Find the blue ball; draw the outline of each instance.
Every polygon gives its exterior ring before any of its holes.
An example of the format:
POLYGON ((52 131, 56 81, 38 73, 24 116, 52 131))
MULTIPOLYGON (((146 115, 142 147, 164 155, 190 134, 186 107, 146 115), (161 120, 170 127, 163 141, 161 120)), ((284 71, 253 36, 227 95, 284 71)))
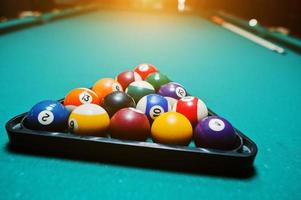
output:
POLYGON ((149 94, 140 99, 138 103, 137 104, 136 108, 144 113, 148 117, 150 121, 153 121, 154 119, 162 114, 171 110, 171 107, 169 101, 164 97, 160 95, 156 94, 149 94))
POLYGON ((25 126, 28 128, 36 130, 57 131, 61 131, 67 129, 68 125, 68 121, 69 113, 68 111, 60 102, 56 101, 49 100, 45 100, 40 102, 33 106, 29 112, 27 114, 25 122, 25 126))

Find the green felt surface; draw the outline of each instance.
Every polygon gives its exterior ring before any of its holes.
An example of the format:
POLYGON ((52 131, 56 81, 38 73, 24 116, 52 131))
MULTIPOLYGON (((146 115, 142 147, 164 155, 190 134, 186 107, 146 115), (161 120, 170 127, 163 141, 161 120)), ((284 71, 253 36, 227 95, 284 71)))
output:
POLYGON ((301 151, 300 113, 301 107, 301 56, 289 51, 285 56, 270 51, 198 17, 190 16, 176 16, 123 12, 102 11, 63 20, 0 36, 0 83, 2 87, 0 102, 0 199, 103 199, 107 198, 130 199, 250 199, 300 199, 301 151), (61 98, 73 87, 91 86, 99 77, 114 77, 118 72, 142 62, 154 63, 160 70, 188 88, 189 92, 203 99, 211 109, 230 120, 234 125, 257 143, 259 150, 255 163, 256 174, 248 179, 240 179, 180 173, 111 165, 102 163, 94 163, 16 154, 7 151, 6 147, 8 140, 4 127, 6 121, 15 115, 27 110, 39 100, 61 98))

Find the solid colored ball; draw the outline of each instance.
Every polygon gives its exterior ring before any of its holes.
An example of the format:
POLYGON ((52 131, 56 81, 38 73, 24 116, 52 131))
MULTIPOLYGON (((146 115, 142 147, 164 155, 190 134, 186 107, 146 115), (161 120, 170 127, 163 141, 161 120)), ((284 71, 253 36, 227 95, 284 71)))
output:
POLYGON ((110 130, 111 136, 112 138, 121 139, 131 140, 144 141, 149 137, 150 133, 150 125, 148 119, 145 114, 138 110, 133 108, 124 108, 115 113, 111 119, 110 130))
POLYGON ((56 101, 49 100, 45 100, 35 104, 27 114, 25 121, 25 126, 28 128, 36 130, 55 131, 61 131, 66 130, 68 126, 67 124, 69 113, 68 111, 60 102, 56 101))
POLYGON ((154 65, 150 64, 139 64, 139 65, 135 67, 134 71, 138 73, 141 76, 142 80, 145 80, 148 75, 150 74, 158 71, 156 67, 154 65))
POLYGON ((108 112, 109 116, 113 116, 117 111, 123 108, 130 107, 136 107, 136 103, 135 103, 134 99, 124 92, 117 91, 111 93, 105 97, 102 105, 104 109, 108 112))
POLYGON ((76 134, 83 135, 87 135, 102 136, 106 135, 106 131, 109 127, 110 121, 109 115, 107 113, 101 106, 94 104, 83 104, 74 109, 70 115, 69 118, 68 122, 70 131, 76 134))
POLYGON ((170 79, 165 75, 161 73, 157 72, 151 74, 146 77, 145 81, 149 82, 155 89, 157 91, 159 90, 161 86, 170 82, 170 79))
POLYGON ((137 72, 129 71, 131 70, 127 70, 123 72, 116 76, 116 81, 118 81, 124 89, 128 87, 129 84, 135 81, 139 81, 142 80, 142 79, 138 73, 137 72))
POLYGON ((137 104, 136 108, 146 114, 150 121, 152 121, 157 117, 166 112, 170 111, 171 109, 169 102, 168 103, 167 99, 160 95, 156 94, 152 94, 145 96, 139 100, 138 104, 137 104))
POLYGON ((100 100, 101 104, 102 102, 104 97, 109 94, 115 91, 123 91, 123 89, 121 85, 118 82, 111 78, 104 78, 99 80, 93 85, 92 89, 98 96, 100 100))
POLYGON ((64 103, 64 106, 70 111, 71 111, 80 105, 89 103, 96 104, 100 104, 100 100, 95 92, 87 88, 77 88, 72 90, 66 95, 66 96, 63 103, 64 103))
POLYGON ((224 149, 231 150, 229 149, 234 149, 236 145, 237 137, 236 133, 232 125, 225 119, 221 117, 215 116, 210 116, 205 118, 200 121, 199 122, 195 128, 194 133, 194 139, 196 146, 200 147, 209 148, 224 149))
POLYGON ((134 81, 136 82, 132 82, 126 89, 125 92, 129 95, 134 99, 136 103, 143 97, 149 94, 151 94, 155 93, 155 90, 153 86, 147 82, 145 81, 134 81))
POLYGON ((208 111, 207 107, 203 101, 195 97, 189 96, 187 96, 182 98, 175 103, 173 107, 173 111, 179 112, 187 117, 193 126, 195 126, 198 122, 200 120, 208 116, 208 111))
POLYGON ((161 115, 155 119, 152 125, 151 129, 151 133, 152 137, 155 142, 165 144, 184 145, 188 145, 192 137, 193 133, 193 129, 190 122, 189 121, 185 116, 179 113, 175 112, 166 112, 161 115))
POLYGON ((186 90, 181 84, 173 82, 172 82, 165 84, 161 86, 158 92, 158 94, 159 94, 167 98, 170 102, 172 106, 173 108, 173 106, 177 100, 186 96, 187 96, 187 92, 186 90))

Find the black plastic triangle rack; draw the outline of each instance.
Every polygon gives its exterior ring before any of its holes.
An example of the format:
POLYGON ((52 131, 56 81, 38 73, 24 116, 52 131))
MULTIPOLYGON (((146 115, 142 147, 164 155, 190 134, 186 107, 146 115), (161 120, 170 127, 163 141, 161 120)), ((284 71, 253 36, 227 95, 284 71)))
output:
MULTIPOLYGON (((195 147, 193 143, 187 146, 166 145, 154 143, 150 139, 145 142, 119 140, 107 137, 81 136, 65 132, 52 132, 31 130, 26 128, 23 123, 26 113, 23 113, 13 118, 6 123, 6 128, 9 139, 9 143, 8 148, 10 151, 48 156, 54 156, 62 158, 77 159, 88 161, 92 161, 103 162, 150 168, 198 173, 216 173, 226 175, 230 175, 248 176, 254 172, 253 163, 257 153, 257 147, 255 143, 237 129, 236 130, 239 140, 238 148, 229 151, 224 150, 200 148, 195 147)), ((209 115, 217 115, 209 109, 209 115)))

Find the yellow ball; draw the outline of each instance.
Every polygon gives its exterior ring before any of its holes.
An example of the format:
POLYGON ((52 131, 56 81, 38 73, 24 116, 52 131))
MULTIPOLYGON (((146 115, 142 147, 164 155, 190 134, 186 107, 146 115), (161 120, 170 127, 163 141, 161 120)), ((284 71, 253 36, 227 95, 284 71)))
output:
POLYGON ((104 132, 108 129, 110 123, 110 119, 108 114, 107 113, 101 106, 94 104, 83 104, 74 109, 70 115, 68 120, 69 128, 73 133, 83 135, 88 135, 103 136, 107 133, 104 132))
POLYGON ((191 124, 189 120, 183 115, 179 113, 175 112, 167 112, 162 114, 154 120, 154 121, 151 128, 151 132, 153 140, 158 143, 168 144, 181 145, 188 145, 192 137, 193 133, 193 129, 191 124))

